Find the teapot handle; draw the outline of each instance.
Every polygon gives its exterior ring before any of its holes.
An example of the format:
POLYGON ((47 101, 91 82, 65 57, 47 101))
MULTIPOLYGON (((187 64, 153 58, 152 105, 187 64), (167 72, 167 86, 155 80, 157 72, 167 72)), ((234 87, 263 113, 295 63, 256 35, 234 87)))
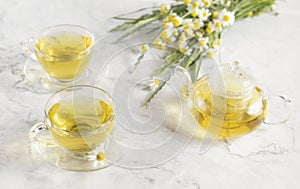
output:
POLYGON ((184 68, 180 66, 177 66, 175 70, 175 74, 173 75, 181 77, 178 79, 180 80, 179 85, 181 94, 184 100, 186 101, 189 95, 190 87, 190 86, 192 82, 191 76, 190 75, 188 71, 184 68))
POLYGON ((283 95, 269 94, 271 95, 266 95, 264 98, 266 99, 267 103, 268 110, 266 119, 264 121, 265 124, 271 125, 275 125, 284 123, 289 120, 291 113, 291 100, 287 97, 283 95))

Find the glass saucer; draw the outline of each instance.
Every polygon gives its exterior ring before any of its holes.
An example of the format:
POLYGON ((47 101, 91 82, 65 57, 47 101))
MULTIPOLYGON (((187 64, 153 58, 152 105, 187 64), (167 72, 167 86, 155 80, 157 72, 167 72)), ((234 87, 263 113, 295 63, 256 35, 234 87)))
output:
POLYGON ((84 73, 79 77, 74 80, 65 82, 59 81, 53 78, 52 78, 47 74, 39 63, 31 58, 28 58, 25 63, 23 71, 26 78, 31 84, 33 86, 40 90, 42 90, 46 92, 51 92, 56 91, 69 86, 76 84, 88 84, 90 72, 87 68, 84 73))
MULTIPOLYGON (((64 150, 55 143, 48 132, 44 132, 38 136, 37 140, 31 142, 31 154, 34 159, 42 158, 47 162, 65 170, 85 172, 88 171, 94 171, 108 167, 114 164, 122 159, 124 153, 115 139, 111 139, 116 137, 112 133, 108 140, 97 147, 95 151, 95 155, 88 155, 84 158, 80 158, 64 150), (96 154, 101 154, 101 159, 97 156, 96 154)), ((115 129, 116 131, 119 129, 115 129)))

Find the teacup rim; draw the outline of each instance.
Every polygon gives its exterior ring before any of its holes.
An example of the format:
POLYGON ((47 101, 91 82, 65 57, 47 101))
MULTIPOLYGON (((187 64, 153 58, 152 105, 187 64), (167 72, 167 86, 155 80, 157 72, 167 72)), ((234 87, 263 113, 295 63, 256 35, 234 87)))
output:
MULTIPOLYGON (((86 49, 85 50, 80 52, 79 55, 82 55, 89 51, 94 47, 95 43, 95 35, 88 29, 86 27, 74 24, 59 24, 51 26, 50 26, 43 29, 38 32, 33 38, 33 43, 35 51, 36 51, 44 56, 49 57, 53 57, 42 52, 36 48, 36 43, 39 41, 40 37, 44 32, 53 28, 64 27, 72 27, 79 28, 83 30, 88 33, 91 37, 92 42, 90 46, 86 49)), ((56 57, 57 60, 61 59, 58 57, 56 57)), ((61 58, 64 59, 66 58, 61 58)))
MULTIPOLYGON (((105 129, 110 124, 106 124, 113 120, 115 116, 114 109, 114 102, 111 96, 108 92, 101 88, 96 86, 88 85, 72 85, 74 86, 69 86, 56 91, 48 98, 44 106, 44 111, 45 121, 49 121, 51 122, 48 117, 47 112, 47 106, 52 98, 53 97, 57 94, 68 89, 74 88, 77 87, 84 87, 93 88, 99 90, 109 97, 113 111, 110 117, 103 123, 97 127, 93 129, 93 131, 103 127, 103 125, 105 129)), ((50 123, 52 124, 47 126, 52 127, 53 127, 59 130, 63 130, 55 125, 55 124, 50 123)))

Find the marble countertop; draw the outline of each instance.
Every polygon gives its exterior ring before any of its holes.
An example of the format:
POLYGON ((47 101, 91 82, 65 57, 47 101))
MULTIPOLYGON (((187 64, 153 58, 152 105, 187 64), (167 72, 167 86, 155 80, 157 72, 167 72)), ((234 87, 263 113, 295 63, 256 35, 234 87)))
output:
MULTIPOLYGON (((22 188, 26 189, 43 188, 55 188, 59 189, 72 188, 187 188, 205 189, 224 188, 265 188, 280 189, 285 188, 294 189, 299 188, 300 182, 300 136, 299 119, 300 107, 299 67, 300 21, 300 2, 295 0, 279 3, 277 7, 280 16, 266 15, 237 23, 224 34, 221 61, 226 62, 237 60, 243 63, 268 90, 274 93, 289 95, 293 102, 291 119, 285 124, 274 126, 268 126, 264 125, 252 133, 238 139, 230 141, 217 141, 205 152, 200 150, 199 145, 202 141, 196 136, 179 154, 162 164, 143 169, 128 169, 116 166, 93 172, 76 172, 68 171, 55 167, 39 157, 33 157, 28 136, 28 132, 31 126, 43 118, 43 107, 49 94, 39 93, 27 82, 23 74, 23 69, 26 58, 22 51, 21 42, 48 26, 64 23, 75 24, 84 26, 101 36, 106 29, 102 23, 112 16, 157 4, 158 1, 134 0, 127 1, 119 0, 110 1, 100 0, 85 1, 81 0, 47 0, 43 1, 35 0, 28 0, 22 1, 12 0, 8 1, 0 0, 0 113, 0 188, 22 188)), ((189 117, 185 117, 181 125, 192 124, 189 117)))

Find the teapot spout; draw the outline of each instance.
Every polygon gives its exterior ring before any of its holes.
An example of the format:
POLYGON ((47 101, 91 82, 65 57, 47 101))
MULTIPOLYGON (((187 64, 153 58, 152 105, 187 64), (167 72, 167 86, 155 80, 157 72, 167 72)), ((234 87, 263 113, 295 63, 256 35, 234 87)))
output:
POLYGON ((181 86, 180 91, 181 95, 184 101, 188 101, 187 100, 189 96, 189 85, 187 85, 182 87, 181 86))
POLYGON ((180 79, 179 85, 182 98, 186 101, 188 99, 190 86, 192 82, 191 77, 188 71, 184 68, 180 66, 177 66, 175 70, 175 75, 179 76, 180 77, 179 81, 180 79))

